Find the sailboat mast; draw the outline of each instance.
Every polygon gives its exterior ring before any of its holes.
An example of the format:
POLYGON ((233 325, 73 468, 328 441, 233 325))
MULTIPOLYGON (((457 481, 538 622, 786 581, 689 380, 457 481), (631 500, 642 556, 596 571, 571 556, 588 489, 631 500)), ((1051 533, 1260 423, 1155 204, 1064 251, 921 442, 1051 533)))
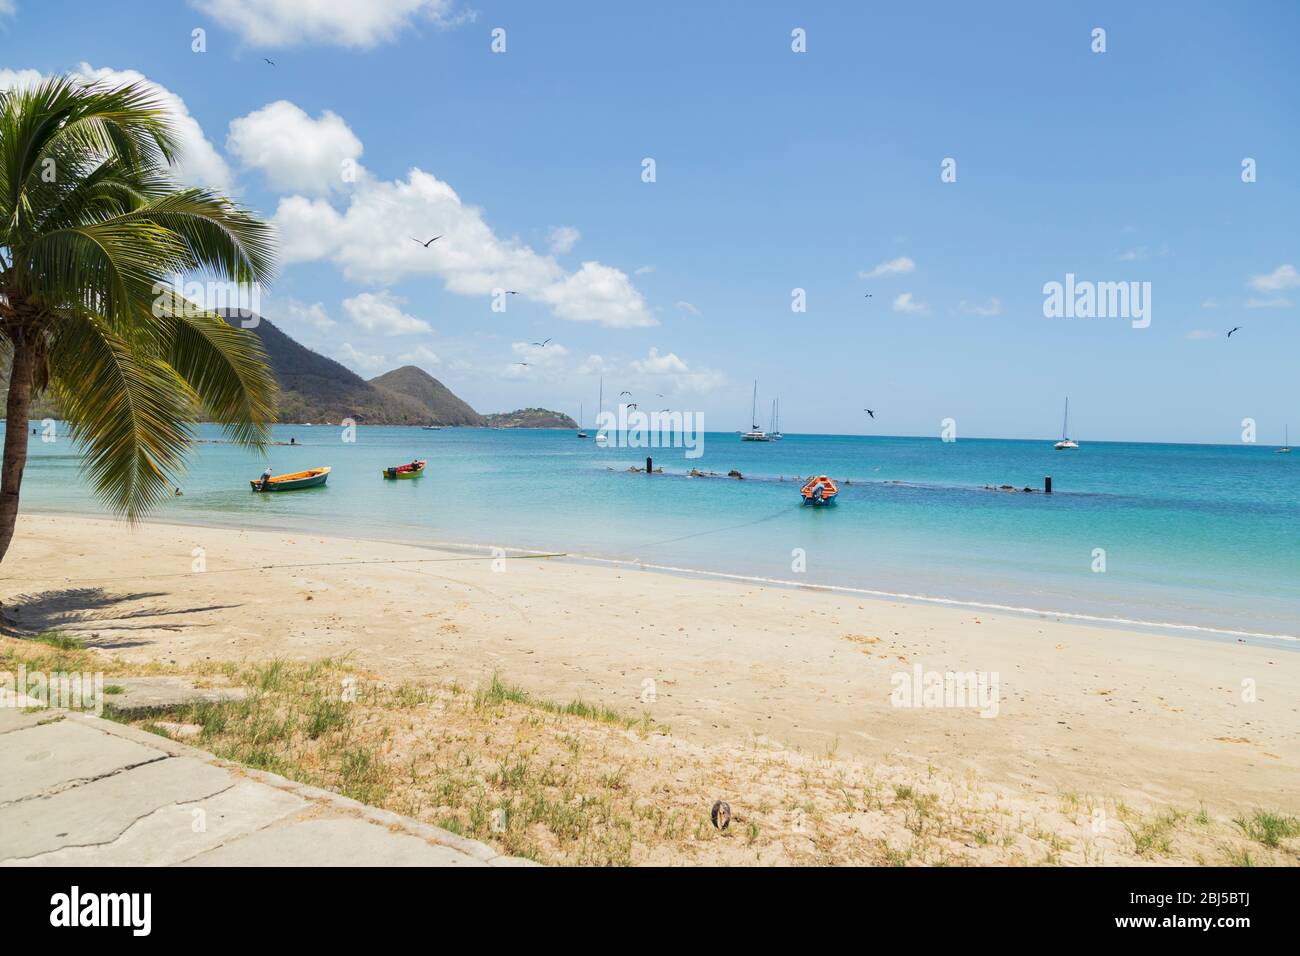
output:
POLYGON ((1066 440, 1068 437, 1068 396, 1065 401, 1065 408, 1063 424, 1062 440, 1066 440))
POLYGON ((753 389, 753 394, 751 406, 751 415, 752 429, 757 431, 759 426, 756 420, 756 397, 757 383, 755 379, 753 389))

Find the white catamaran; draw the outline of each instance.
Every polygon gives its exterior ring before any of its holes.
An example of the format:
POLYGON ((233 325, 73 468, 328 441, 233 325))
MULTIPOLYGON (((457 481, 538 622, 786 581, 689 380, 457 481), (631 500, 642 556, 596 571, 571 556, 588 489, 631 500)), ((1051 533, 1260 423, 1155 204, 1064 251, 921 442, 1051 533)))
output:
POLYGON ((755 379, 751 412, 751 418, 752 426, 751 430, 741 433, 741 441, 751 441, 764 442, 772 440, 759 426, 756 420, 757 416, 756 406, 757 384, 755 379))
POLYGON ((771 427, 768 435, 769 439, 774 441, 783 439, 783 435, 779 430, 779 399, 773 399, 773 405, 771 427))
POLYGON ((1065 413, 1063 425, 1062 438, 1053 446, 1057 450, 1062 450, 1079 449, 1079 444, 1068 437, 1068 396, 1065 402, 1065 413))

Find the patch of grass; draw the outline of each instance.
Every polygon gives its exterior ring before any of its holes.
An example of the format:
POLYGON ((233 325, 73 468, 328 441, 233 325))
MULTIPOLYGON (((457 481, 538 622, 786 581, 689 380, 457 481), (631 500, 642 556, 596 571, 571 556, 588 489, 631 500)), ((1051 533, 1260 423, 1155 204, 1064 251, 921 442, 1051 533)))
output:
POLYGON ((86 649, 84 640, 53 631, 49 631, 26 639, 32 642, 46 645, 62 651, 81 651, 86 649))
POLYGON ((1277 813, 1256 808, 1250 815, 1234 818, 1234 822, 1245 834, 1250 839, 1272 849, 1279 848, 1282 840, 1300 835, 1300 820, 1277 813))
POLYGON ((1149 857, 1156 854, 1167 855, 1172 851, 1172 832, 1184 816, 1178 811, 1172 809, 1156 814, 1150 818, 1140 818, 1133 824, 1123 823, 1133 841, 1135 852, 1142 857, 1149 857))

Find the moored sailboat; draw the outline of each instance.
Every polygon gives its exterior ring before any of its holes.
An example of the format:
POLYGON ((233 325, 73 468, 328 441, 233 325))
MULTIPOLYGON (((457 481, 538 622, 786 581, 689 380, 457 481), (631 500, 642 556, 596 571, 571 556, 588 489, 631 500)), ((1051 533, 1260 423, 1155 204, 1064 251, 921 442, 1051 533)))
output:
POLYGON ((1065 402, 1065 410, 1061 440, 1054 444, 1054 450, 1070 450, 1079 448, 1079 444, 1068 437, 1068 396, 1065 402))

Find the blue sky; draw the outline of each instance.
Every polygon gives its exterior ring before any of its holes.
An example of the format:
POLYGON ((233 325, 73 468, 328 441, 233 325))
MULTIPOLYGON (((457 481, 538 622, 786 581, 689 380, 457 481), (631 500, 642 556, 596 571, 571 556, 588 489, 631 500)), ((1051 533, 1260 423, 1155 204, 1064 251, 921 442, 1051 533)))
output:
POLYGON ((645 405, 703 412, 709 429, 745 428, 754 378, 764 407, 779 394, 784 431, 938 435, 942 418, 955 418, 959 437, 1053 437, 1067 393, 1077 439, 1236 442, 1248 415, 1272 443, 1288 419, 1300 429, 1296 365, 1299 305, 1300 5, 1201 3, 650 4, 319 0, 208 0, 111 4, 0 0, 6 77, 84 69, 139 73, 182 100, 193 146, 183 175, 226 187, 280 226, 286 261, 262 311, 298 339, 369 377, 408 361, 423 366, 483 412, 538 404, 593 417, 599 373, 609 397, 627 388, 645 405), (1151 326, 1136 330, 1127 319, 1044 318, 1042 285, 1069 274, 1098 282, 1151 282, 1151 326), (492 288, 518 288, 501 313, 492 311, 492 288), (807 53, 792 52, 792 29, 806 29, 807 53), (1257 182, 1242 183, 1243 158, 1257 161, 1257 182), (1106 52, 1091 52, 1093 28, 1106 29, 1106 52), (807 312, 791 312, 794 288, 806 289, 807 312), (956 182, 940 181, 943 159, 956 159, 956 182), (409 238, 445 234, 427 254, 409 238), (206 53, 191 52, 193 29, 206 30, 206 53), (505 29, 506 53, 491 52, 493 29, 505 29), (655 159, 656 182, 642 182, 643 158, 655 159), (359 172, 350 183, 339 172, 349 159, 359 172))

